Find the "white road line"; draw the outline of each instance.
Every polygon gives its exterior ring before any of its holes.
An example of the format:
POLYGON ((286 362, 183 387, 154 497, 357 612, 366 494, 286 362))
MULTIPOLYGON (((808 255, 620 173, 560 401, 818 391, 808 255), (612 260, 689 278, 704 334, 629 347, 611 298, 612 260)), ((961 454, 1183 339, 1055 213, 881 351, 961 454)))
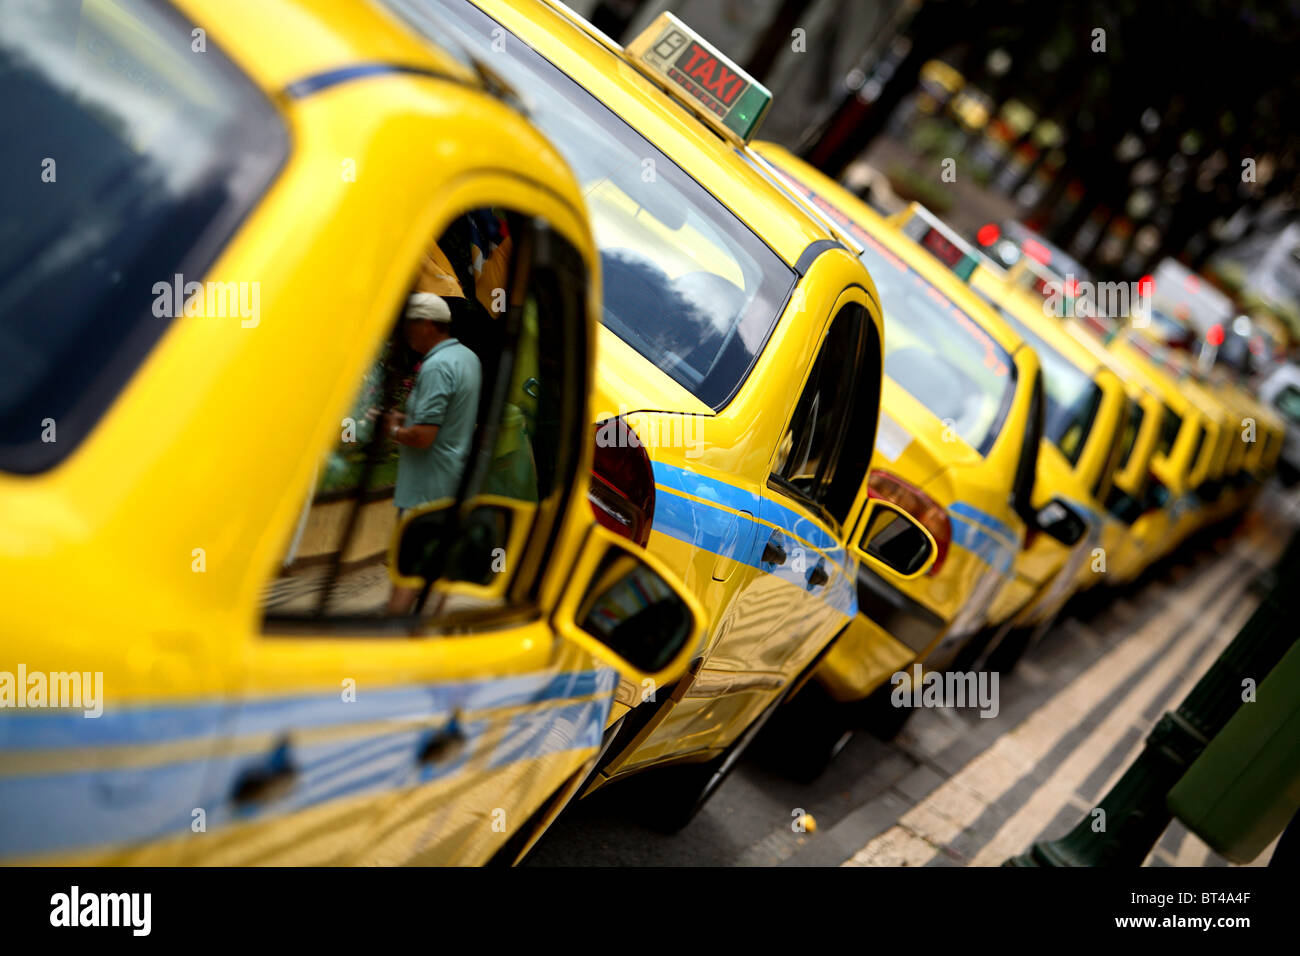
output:
MULTIPOLYGON (((1233 578, 1240 566, 1237 558, 1247 553, 1247 541, 1238 539, 1219 565, 1210 570, 1194 589, 1175 594, 1166 610, 1116 645, 1049 700, 900 819, 894 827, 872 840, 849 862, 862 866, 894 859, 897 865, 917 865, 935 857, 938 847, 951 842, 1065 737, 1099 700, 1111 693, 1145 664, 1172 631, 1189 626, 1200 614, 1199 596, 1206 591, 1234 593, 1244 588, 1247 578, 1239 574, 1234 587, 1233 578), (931 847, 928 857, 916 842, 931 847)), ((1024 833, 1010 852, 1023 850, 1024 833)), ((1060 806, 1063 798, 1056 793, 1053 814, 1060 806)), ((998 864, 1010 853, 1001 853, 998 864)))
POLYGON ((1055 769, 1026 802, 1000 828, 996 836, 980 850, 970 864, 978 866, 996 866, 1009 857, 1026 849, 1026 834, 1030 840, 1051 823, 1061 807, 1105 758, 1116 741, 1120 740, 1132 725, 1142 720, 1142 713, 1168 683, 1179 673, 1200 675, 1217 656, 1248 617, 1254 606, 1240 607, 1219 627, 1217 623, 1219 614, 1236 600, 1246 584, 1241 581, 1226 587, 1200 617, 1182 632, 1176 643, 1160 656, 1129 693, 1055 769), (1218 638, 1211 647, 1193 662, 1193 653, 1208 635, 1217 631, 1218 638))

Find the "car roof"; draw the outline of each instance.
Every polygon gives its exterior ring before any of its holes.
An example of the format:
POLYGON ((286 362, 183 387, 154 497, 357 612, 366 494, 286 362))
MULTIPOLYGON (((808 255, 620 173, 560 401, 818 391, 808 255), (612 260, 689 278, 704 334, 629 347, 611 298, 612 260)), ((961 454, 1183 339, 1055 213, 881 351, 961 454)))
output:
POLYGON ((195 23, 200 23, 210 36, 263 90, 279 94, 292 84, 358 65, 389 64, 435 73, 477 87, 482 85, 473 69, 457 60, 451 52, 431 45, 377 5, 308 3, 298 0, 173 0, 195 23))
POLYGON ((794 266, 811 244, 833 239, 833 234, 756 170, 742 152, 713 131, 621 55, 621 48, 570 12, 555 10, 549 4, 514 0, 475 0, 475 4, 601 101, 710 192, 788 264, 794 266))
POLYGON ((1068 361, 1091 377, 1109 369, 1109 365, 1092 352, 1064 327, 1060 319, 1042 313, 1039 299, 1033 294, 1009 282, 1002 282, 1005 293, 1020 308, 998 301, 999 305, 1068 361))
POLYGON ((835 223, 861 244, 863 234, 897 257, 977 322, 990 337, 1009 353, 1014 353, 1025 340, 973 290, 892 223, 875 211, 864 201, 824 174, 775 143, 763 141, 754 143, 755 151, 790 179, 814 192, 842 214, 844 221, 835 223))

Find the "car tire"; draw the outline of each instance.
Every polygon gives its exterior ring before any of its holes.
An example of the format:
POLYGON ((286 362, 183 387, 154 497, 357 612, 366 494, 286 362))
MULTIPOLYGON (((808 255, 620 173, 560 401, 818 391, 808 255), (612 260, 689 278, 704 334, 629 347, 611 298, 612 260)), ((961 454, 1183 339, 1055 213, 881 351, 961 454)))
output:
POLYGON ((1055 623, 1060 615, 1054 615, 1039 624, 1011 630, 998 645, 993 648, 985 659, 983 666, 988 670, 1006 676, 1011 674, 1028 649, 1038 642, 1055 623))
POLYGON ((970 637, 953 658, 945 670, 962 673, 974 670, 977 662, 991 644, 998 640, 1004 629, 1009 629, 1011 623, 1007 622, 1001 625, 986 627, 970 637))
POLYGON ((913 714, 915 708, 894 706, 892 696, 895 689, 893 683, 887 682, 878 688, 863 700, 853 705, 854 715, 854 725, 866 730, 882 742, 890 742, 896 738, 913 714))
POLYGON ((818 684, 809 683, 775 714, 753 744, 754 755, 768 768, 799 783, 810 783, 820 776, 853 736, 854 729, 850 724, 844 705, 834 702, 818 684))
POLYGON ((730 774, 747 748, 791 692, 788 686, 722 753, 704 763, 673 765, 647 772, 645 780, 636 782, 642 787, 639 814, 647 825, 665 834, 677 833, 688 825, 730 774))

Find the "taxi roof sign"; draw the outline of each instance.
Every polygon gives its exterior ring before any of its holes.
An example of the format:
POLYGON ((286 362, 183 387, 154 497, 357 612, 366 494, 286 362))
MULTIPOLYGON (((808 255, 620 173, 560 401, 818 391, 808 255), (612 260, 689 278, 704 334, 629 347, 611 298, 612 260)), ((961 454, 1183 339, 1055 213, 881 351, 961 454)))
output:
POLYGON ((704 121, 729 140, 742 145, 752 138, 771 105, 773 94, 671 13, 663 12, 625 48, 627 56, 665 85, 668 92, 689 107, 704 121))
POLYGON ((899 227, 903 234, 919 244, 933 256, 941 261, 963 281, 968 283, 977 266, 983 265, 998 274, 1002 271, 981 252, 961 237, 948 225, 919 203, 913 202, 900 217, 899 227))

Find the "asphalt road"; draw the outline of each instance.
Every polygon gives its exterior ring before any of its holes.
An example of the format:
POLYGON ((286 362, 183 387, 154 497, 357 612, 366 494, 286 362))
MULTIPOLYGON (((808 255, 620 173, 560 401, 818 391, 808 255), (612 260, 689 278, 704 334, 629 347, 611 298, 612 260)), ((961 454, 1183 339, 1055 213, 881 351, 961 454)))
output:
MULTIPOLYGON (((890 744, 858 732, 823 775, 809 785, 793 782, 746 757, 688 827, 667 837, 637 822, 637 802, 653 798, 653 772, 607 788, 567 809, 530 855, 525 865, 996 865, 1040 838, 1060 836, 1086 814, 1138 751, 1154 720, 1177 704, 1253 611, 1261 596, 1255 579, 1279 557, 1300 516, 1295 497, 1268 488, 1232 534, 1181 552, 1133 588, 1061 619, 1000 684, 1000 713, 983 719, 973 710, 919 710, 890 744), (812 815, 816 831, 799 832, 798 819, 812 815)), ((1229 865, 1175 821, 1146 862, 1150 865, 1229 865)))

